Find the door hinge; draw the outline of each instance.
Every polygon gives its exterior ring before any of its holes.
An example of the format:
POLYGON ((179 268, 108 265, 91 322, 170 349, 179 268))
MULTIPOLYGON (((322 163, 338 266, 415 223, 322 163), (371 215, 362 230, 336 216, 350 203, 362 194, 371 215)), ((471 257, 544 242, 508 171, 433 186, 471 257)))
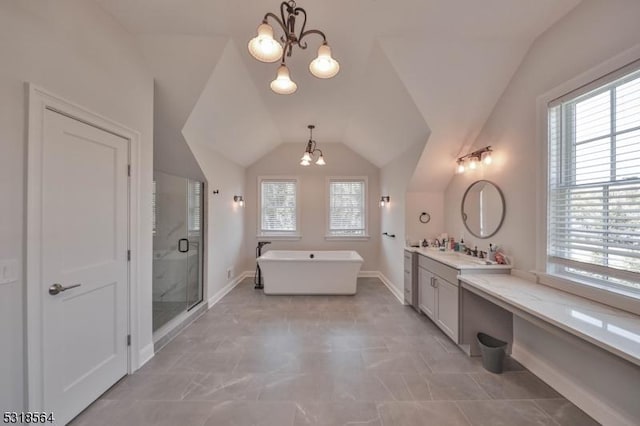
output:
POLYGON ((127 176, 129 176, 130 178, 131 174, 131 166, 130 163, 127 167, 127 176))
POLYGON ((127 335, 127 346, 131 346, 131 335, 129 335, 131 334, 127 335))
POLYGON ((131 250, 127 250, 127 261, 131 261, 131 250))

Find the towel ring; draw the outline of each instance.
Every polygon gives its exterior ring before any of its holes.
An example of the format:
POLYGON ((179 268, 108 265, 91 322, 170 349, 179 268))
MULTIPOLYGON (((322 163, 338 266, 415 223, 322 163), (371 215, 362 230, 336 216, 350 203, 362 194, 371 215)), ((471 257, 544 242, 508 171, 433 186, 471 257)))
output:
POLYGON ((424 224, 429 223, 431 219, 431 216, 426 212, 422 212, 420 216, 419 217, 419 221, 424 224))

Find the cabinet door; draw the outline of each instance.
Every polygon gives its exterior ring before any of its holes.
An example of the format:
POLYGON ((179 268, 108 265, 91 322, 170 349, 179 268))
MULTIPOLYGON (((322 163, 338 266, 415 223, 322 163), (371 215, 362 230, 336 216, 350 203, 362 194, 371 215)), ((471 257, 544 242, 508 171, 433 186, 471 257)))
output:
POLYGON ((459 310, 458 287, 442 279, 435 277, 437 300, 437 306, 436 310, 437 316, 436 322, 446 334, 454 340, 454 342, 458 343, 458 326, 459 310))
POLYGON ((436 316, 435 312, 436 308, 436 289, 433 287, 434 277, 430 272, 422 268, 419 268, 419 300, 420 308, 426 315, 435 320, 436 316))

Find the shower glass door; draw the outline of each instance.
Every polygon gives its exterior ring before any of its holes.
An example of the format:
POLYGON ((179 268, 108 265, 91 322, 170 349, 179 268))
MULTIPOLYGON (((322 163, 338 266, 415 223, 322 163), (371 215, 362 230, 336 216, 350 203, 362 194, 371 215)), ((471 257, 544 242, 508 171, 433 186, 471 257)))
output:
POLYGON ((187 311, 201 302, 203 297, 202 276, 202 238, 202 209, 203 183, 196 181, 155 171, 154 176, 153 217, 153 328, 154 332, 180 314, 187 311))

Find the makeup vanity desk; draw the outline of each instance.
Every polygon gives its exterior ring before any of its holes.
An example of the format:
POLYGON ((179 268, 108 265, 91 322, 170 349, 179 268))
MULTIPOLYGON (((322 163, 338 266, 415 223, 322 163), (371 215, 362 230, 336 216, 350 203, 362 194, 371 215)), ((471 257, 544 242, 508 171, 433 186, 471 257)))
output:
POLYGON ((488 334, 496 333, 496 337, 512 343, 512 336, 502 323, 492 321, 497 306, 505 313, 518 316, 552 332, 560 330, 569 333, 620 357, 640 367, 640 316, 596 302, 512 275, 500 275, 496 274, 484 275, 470 274, 458 276, 463 293, 467 295, 467 300, 474 304, 474 318, 467 319, 476 322, 488 334))

